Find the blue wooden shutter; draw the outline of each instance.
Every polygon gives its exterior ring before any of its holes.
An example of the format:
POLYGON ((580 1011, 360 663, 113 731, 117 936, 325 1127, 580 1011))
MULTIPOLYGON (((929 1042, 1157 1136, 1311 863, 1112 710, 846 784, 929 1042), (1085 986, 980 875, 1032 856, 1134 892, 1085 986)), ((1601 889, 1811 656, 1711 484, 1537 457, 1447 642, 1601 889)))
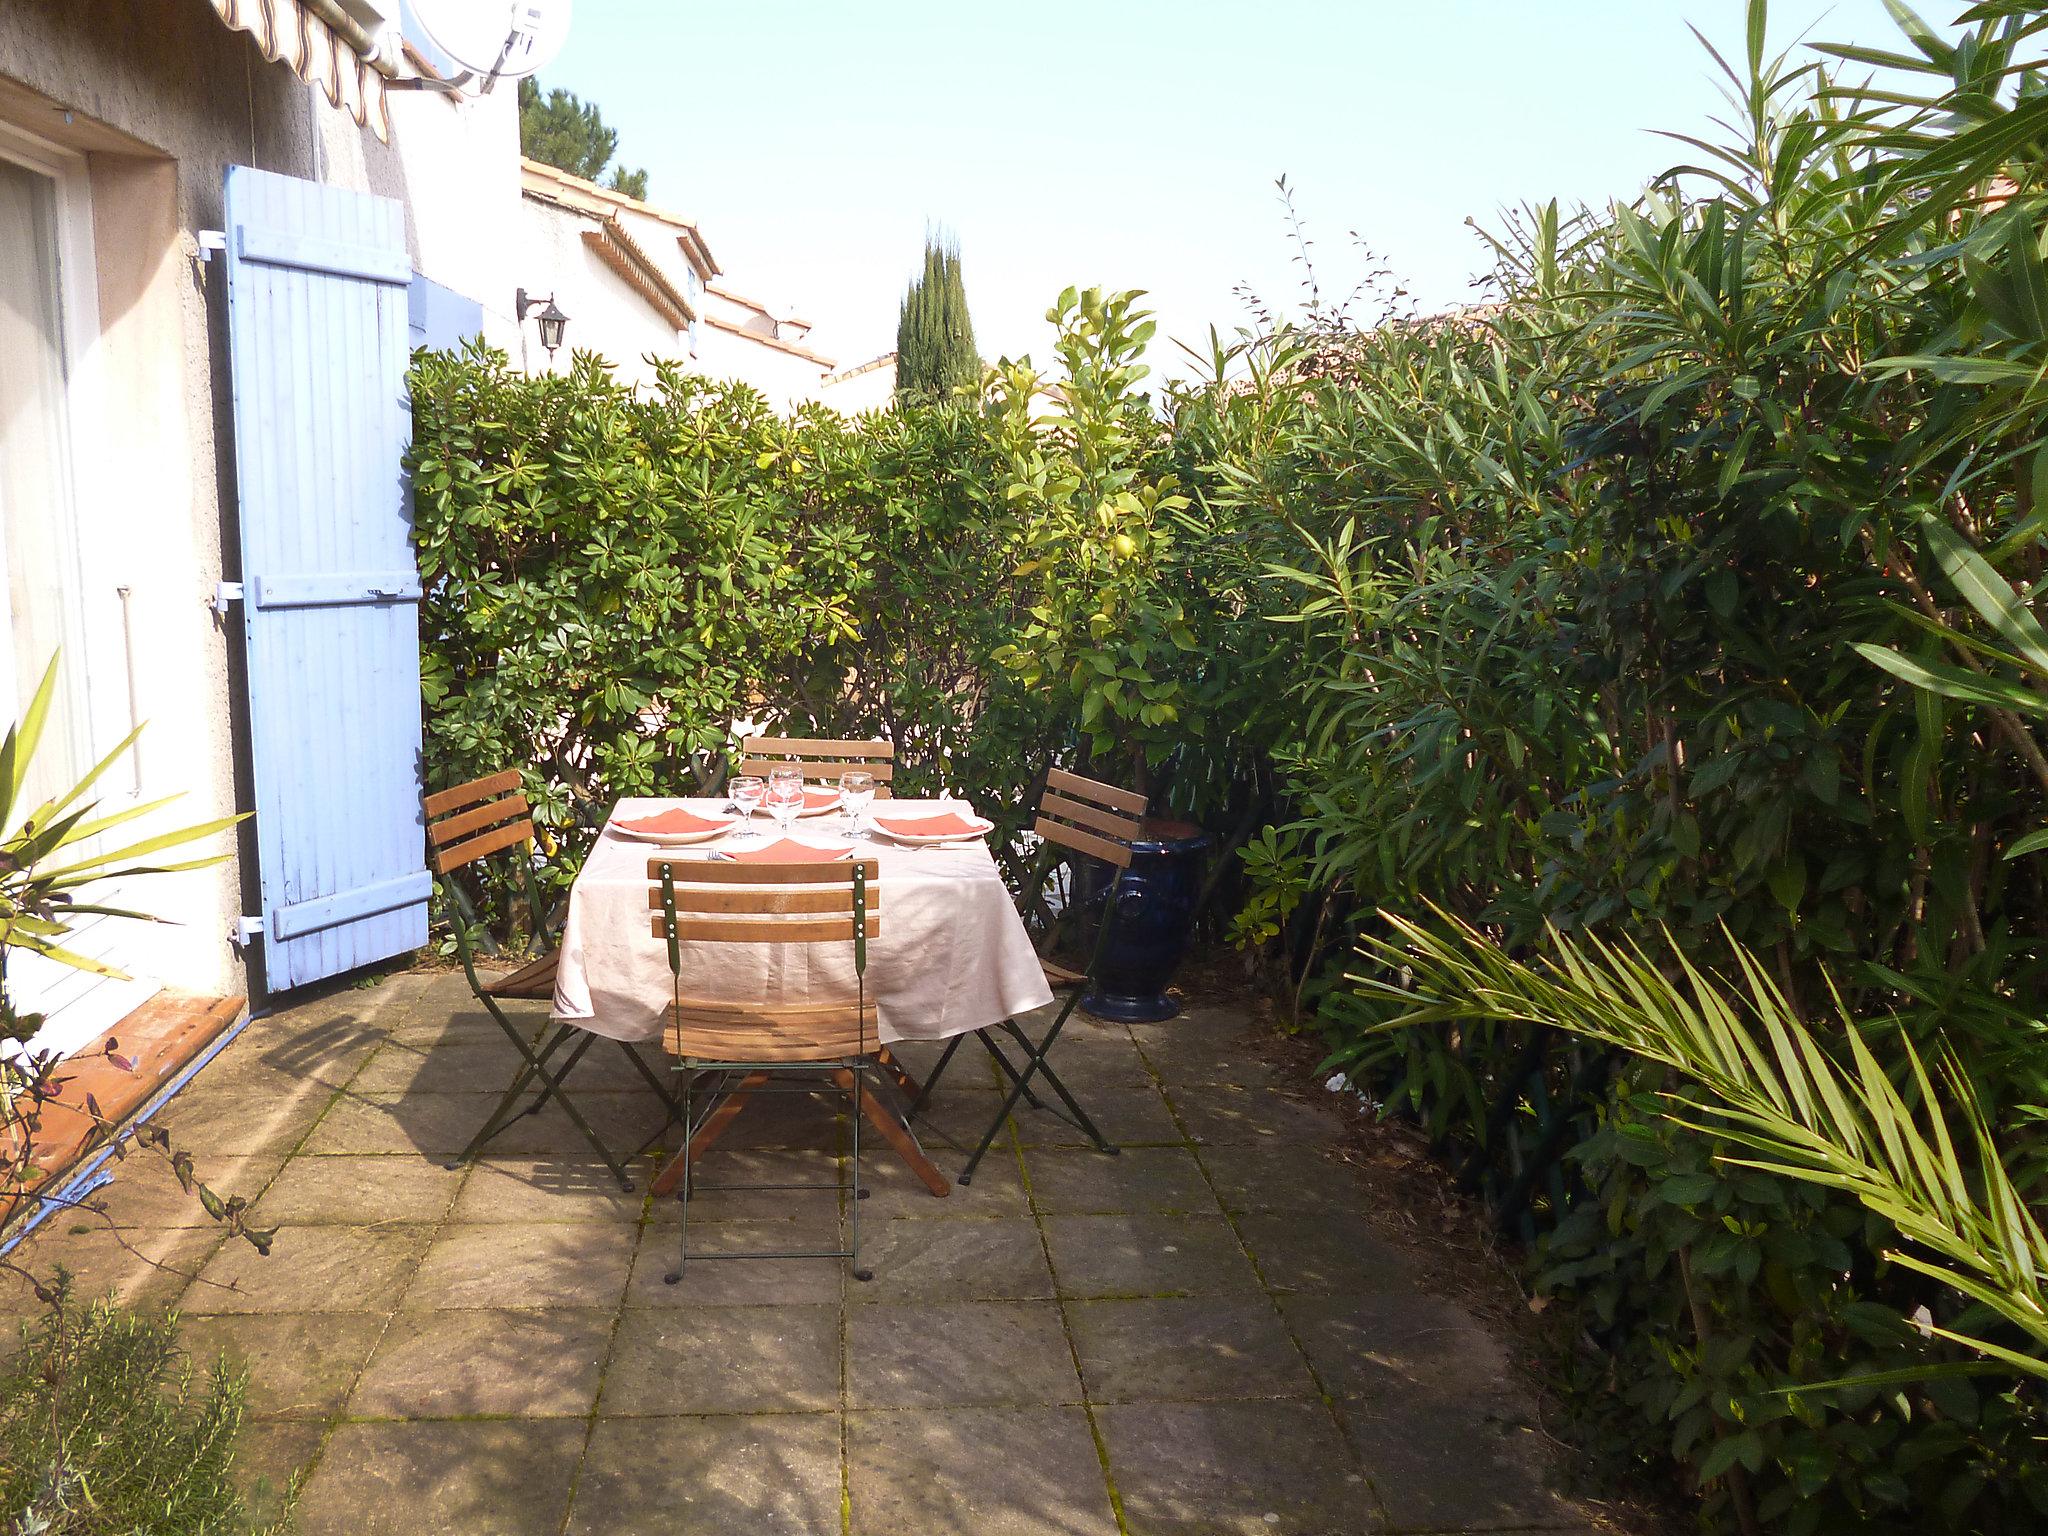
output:
POLYGON ((419 947, 426 943, 428 893, 420 805, 419 581, 411 543, 411 507, 401 465, 411 423, 406 391, 409 268, 402 207, 390 200, 237 166, 226 173, 227 274, 250 742, 254 780, 265 981, 278 992, 419 947))

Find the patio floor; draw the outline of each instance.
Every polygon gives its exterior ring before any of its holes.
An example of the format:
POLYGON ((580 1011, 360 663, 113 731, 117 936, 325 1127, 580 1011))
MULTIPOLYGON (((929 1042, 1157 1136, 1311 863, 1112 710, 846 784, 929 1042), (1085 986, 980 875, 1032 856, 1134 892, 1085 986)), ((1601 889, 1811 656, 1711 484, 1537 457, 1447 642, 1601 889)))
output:
MULTIPOLYGON (((695 1264, 679 1287, 662 1284, 677 1238, 674 1203, 622 1194, 555 1108, 519 1121, 475 1167, 446 1168, 510 1077, 512 1050, 452 975, 410 974, 254 1022, 160 1117, 218 1190, 259 1196, 257 1215, 281 1226, 272 1257, 222 1240, 156 1164, 129 1164, 105 1202, 154 1271, 77 1218, 53 1218, 24 1251, 35 1268, 64 1262, 86 1287, 179 1306, 195 1354, 226 1348, 252 1371, 245 1466, 277 1481, 308 1467, 297 1518, 307 1536, 335 1533, 855 1533, 1074 1536, 1588 1529, 1594 1518, 1548 1489, 1544 1437, 1496 1339, 1374 1234, 1366 1190, 1327 1150, 1346 1133, 1334 1104, 1281 1079, 1235 1011, 1197 1009, 1170 1023, 1126 1029, 1076 1018, 1052 1059, 1124 1152, 1105 1158, 1050 1115, 1024 1111, 971 1186, 933 1200, 884 1149, 864 1150, 863 1285, 829 1260, 695 1264)), ((704 1178, 831 1177, 836 1120, 818 1103, 751 1108, 707 1161, 704 1178)), ((830 1194, 704 1194, 692 1243, 758 1246, 777 1233, 832 1239, 844 1217, 830 1194)), ((978 1050, 955 1062, 924 1142, 950 1177, 997 1104, 991 1066, 978 1050)), ((584 1102, 601 1128, 651 1133, 659 1107, 609 1048, 579 1067, 584 1102)))

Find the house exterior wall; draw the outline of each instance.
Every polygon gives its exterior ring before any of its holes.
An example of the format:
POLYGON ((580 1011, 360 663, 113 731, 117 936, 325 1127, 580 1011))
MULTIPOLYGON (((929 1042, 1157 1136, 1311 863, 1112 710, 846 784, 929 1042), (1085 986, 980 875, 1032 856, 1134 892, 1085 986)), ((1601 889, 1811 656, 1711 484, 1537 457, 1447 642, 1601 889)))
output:
MULTIPOLYGON (((583 233, 600 227, 595 220, 576 211, 527 197, 522 200, 519 281, 535 297, 551 295, 569 318, 562 348, 552 360, 540 346, 531 317, 507 350, 528 372, 567 371, 573 351, 594 351, 612 364, 616 378, 631 385, 651 384, 656 373, 646 357, 687 358, 687 339, 584 242, 583 233)), ((636 228, 632 233, 646 251, 649 243, 636 228)))
POLYGON ((692 370, 713 378, 741 380, 759 391, 777 410, 786 411, 820 398, 820 384, 830 369, 819 362, 707 323, 702 329, 700 345, 692 370))
POLYGON ((896 373, 893 353, 888 360, 877 366, 858 371, 849 370, 850 376, 827 382, 821 390, 819 398, 823 404, 846 416, 854 416, 873 410, 891 408, 894 398, 896 373))
MULTIPOLYGON (((426 96, 392 95, 393 143, 383 144, 196 0, 8 0, 0 6, 0 121, 86 157, 97 270, 98 332, 87 352, 96 395, 72 414, 73 461, 92 470, 78 485, 83 598, 91 635, 83 662, 101 751, 125 734, 130 712, 149 722, 135 763, 109 775, 110 792, 182 796, 152 824, 163 827, 227 815, 250 804, 238 611, 221 620, 209 605, 217 581, 237 575, 232 396, 227 362, 224 263, 201 261, 196 231, 222 228, 224 172, 235 163, 394 197, 406 203, 415 266, 484 305, 487 333, 515 342, 508 277, 519 206, 514 92, 463 107, 426 96)), ((236 856, 211 869, 152 878, 132 891, 134 903, 174 920, 175 926, 123 925, 121 964, 175 986, 216 994, 249 989, 245 969, 226 936, 237 914, 255 911, 253 832, 221 840, 236 856)))

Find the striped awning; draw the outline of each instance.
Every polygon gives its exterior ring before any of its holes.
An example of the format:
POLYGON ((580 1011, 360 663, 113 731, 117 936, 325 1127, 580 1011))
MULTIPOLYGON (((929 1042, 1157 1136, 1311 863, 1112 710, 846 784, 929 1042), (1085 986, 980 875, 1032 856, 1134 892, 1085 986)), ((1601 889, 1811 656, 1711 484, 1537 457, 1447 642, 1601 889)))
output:
POLYGON ((321 90, 333 106, 346 111, 358 124, 370 128, 382 142, 390 142, 390 126, 385 97, 385 78, 393 66, 375 55, 373 43, 338 8, 311 0, 208 0, 214 10, 229 27, 249 33, 267 59, 288 65, 298 76, 321 90), (323 12, 336 18, 333 23, 323 17, 323 12))

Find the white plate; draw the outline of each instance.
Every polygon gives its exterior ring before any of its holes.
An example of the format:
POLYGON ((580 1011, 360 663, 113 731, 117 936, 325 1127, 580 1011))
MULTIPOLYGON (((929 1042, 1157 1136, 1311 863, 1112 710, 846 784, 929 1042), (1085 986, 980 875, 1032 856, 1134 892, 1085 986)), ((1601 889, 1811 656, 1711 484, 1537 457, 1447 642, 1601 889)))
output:
MULTIPOLYGON (((798 813, 798 819, 833 814, 841 808, 841 796, 839 791, 833 789, 830 802, 814 807, 807 806, 798 813)), ((767 816, 772 814, 765 803, 755 808, 753 814, 767 816)))
POLYGON ((736 818, 716 828, 702 831, 666 833, 633 830, 615 822, 610 824, 609 830, 626 839, 667 847, 677 847, 706 842, 725 836, 739 822, 736 818))
MULTIPOLYGON (((963 818, 977 824, 978 830, 968 832, 937 835, 913 835, 896 832, 884 826, 871 815, 867 819, 876 834, 904 846, 921 847, 978 842, 994 829, 994 823, 973 817, 963 818)), ((917 818, 904 818, 911 821, 917 818)))

